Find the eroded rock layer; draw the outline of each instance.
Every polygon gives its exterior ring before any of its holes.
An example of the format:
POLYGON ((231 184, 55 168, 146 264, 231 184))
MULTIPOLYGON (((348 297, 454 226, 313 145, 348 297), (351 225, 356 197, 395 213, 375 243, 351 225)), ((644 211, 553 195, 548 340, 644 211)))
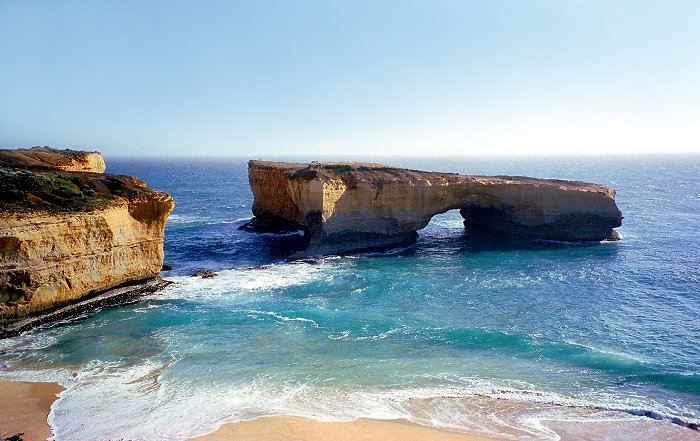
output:
MULTIPOLYGON (((133 177, 84 172, 74 172, 52 169, 45 162, 39 167, 20 165, 4 158, 18 158, 9 151, 0 151, 0 320, 12 319, 72 302, 85 296, 123 284, 157 277, 163 263, 163 235, 165 223, 175 204, 170 195, 147 188, 145 183, 133 177)), ((21 151, 21 157, 31 156, 35 149, 21 151)), ((81 154, 69 151, 64 154, 71 157, 70 162, 81 154)), ((64 151, 53 151, 54 156, 64 151)))
POLYGON ((489 234, 573 241, 597 241, 617 238, 614 228, 621 225, 622 215, 615 203, 615 191, 602 185, 582 182, 502 176, 474 176, 403 169, 376 164, 348 163, 314 163, 308 164, 249 161, 249 181, 254 195, 253 212, 258 223, 271 224, 292 222, 309 232, 310 245, 305 254, 327 254, 392 245, 416 239, 415 232, 425 227, 434 215, 459 208, 467 228, 489 234))
POLYGON ((91 152, 68 150, 60 150, 47 147, 35 147, 28 149, 0 150, 0 163, 6 166, 23 167, 33 167, 54 169, 66 171, 79 171, 99 173, 103 173, 106 168, 102 155, 98 152, 91 152))

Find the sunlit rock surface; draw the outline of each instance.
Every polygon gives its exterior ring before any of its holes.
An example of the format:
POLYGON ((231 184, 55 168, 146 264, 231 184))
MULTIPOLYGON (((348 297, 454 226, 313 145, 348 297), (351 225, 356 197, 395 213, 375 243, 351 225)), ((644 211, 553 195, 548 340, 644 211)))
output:
POLYGON ((67 150, 60 150, 47 147, 34 147, 29 149, 0 150, 0 162, 3 166, 24 167, 40 167, 68 171, 79 171, 99 173, 104 173, 106 167, 101 153, 93 151, 93 152, 67 150))
POLYGON ((145 183, 133 177, 104 174, 104 162, 100 153, 42 149, 0 150, 0 320, 8 320, 69 303, 88 295, 123 284, 157 277, 163 263, 163 235, 165 223, 174 206, 172 196, 147 188, 145 183), (97 172, 71 171, 65 170, 87 170, 97 172))
POLYGON ((411 170, 375 164, 353 163, 284 163, 252 160, 249 164, 249 179, 254 198, 253 213, 256 217, 252 224, 264 225, 269 232, 277 222, 288 230, 290 222, 307 231, 310 240, 309 247, 301 254, 319 255, 390 246, 408 242, 417 238, 416 232, 426 226, 434 215, 459 208, 466 227, 478 234, 485 234, 571 241, 596 241, 617 239, 614 228, 621 225, 622 215, 615 203, 615 192, 606 186, 584 182, 502 176, 468 176, 456 174, 411 170))

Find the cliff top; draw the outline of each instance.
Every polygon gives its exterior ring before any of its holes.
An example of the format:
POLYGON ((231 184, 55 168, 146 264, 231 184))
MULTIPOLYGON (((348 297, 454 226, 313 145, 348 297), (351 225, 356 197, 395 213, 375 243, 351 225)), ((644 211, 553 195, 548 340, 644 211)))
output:
POLYGON ((291 163, 256 160, 250 160, 248 168, 273 169, 283 171, 288 178, 306 180, 321 179, 322 181, 339 180, 352 187, 361 182, 367 182, 373 185, 381 185, 391 182, 427 182, 433 185, 448 184, 467 181, 486 184, 509 184, 543 186, 555 186, 559 188, 581 191, 592 191, 605 193, 614 192, 609 188, 603 185, 579 181, 572 181, 556 179, 546 179, 518 176, 506 176, 502 175, 494 176, 464 175, 452 173, 427 171, 403 168, 374 163, 350 162, 331 162, 291 163))
POLYGON ((57 150, 43 147, 30 149, 0 150, 0 212, 16 214, 41 211, 54 213, 98 210, 136 200, 144 196, 169 199, 170 195, 148 188, 144 182, 134 177, 105 174, 91 171, 100 168, 104 170, 104 162, 99 152, 83 152, 67 150, 57 150))
POLYGON ((94 151, 78 151, 66 149, 62 150, 46 147, 35 147, 27 149, 0 149, 0 166, 9 167, 36 168, 43 168, 67 171, 79 171, 99 173, 103 173, 106 169, 104 161, 100 152, 94 151))

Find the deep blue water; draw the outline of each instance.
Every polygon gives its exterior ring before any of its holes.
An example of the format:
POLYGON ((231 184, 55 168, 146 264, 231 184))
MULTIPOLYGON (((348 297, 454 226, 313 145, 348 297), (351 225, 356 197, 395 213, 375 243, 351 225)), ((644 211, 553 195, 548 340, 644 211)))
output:
POLYGON ((300 415, 325 420, 346 420, 358 417, 409 418, 417 422, 485 434, 498 433, 521 439, 558 439, 550 421, 639 424, 650 430, 645 437, 660 439, 695 439, 699 433, 681 426, 700 423, 700 156, 587 158, 386 159, 380 162, 422 169, 477 174, 505 174, 583 180, 609 185, 617 190, 617 203, 624 215, 620 242, 588 245, 557 243, 495 243, 465 234, 457 211, 435 217, 414 246, 383 253, 370 253, 322 259, 314 263, 286 262, 286 250, 299 236, 257 235, 237 230, 252 214, 246 162, 241 159, 107 159, 109 173, 131 174, 174 196, 177 205, 166 227, 165 261, 174 268, 163 275, 179 283, 139 304, 108 309, 73 322, 0 342, 1 377, 57 380, 69 388, 56 404, 50 418, 58 439, 180 438, 213 430, 223 422, 274 414, 300 415), (202 267, 221 271, 215 279, 194 278, 189 275, 202 267))

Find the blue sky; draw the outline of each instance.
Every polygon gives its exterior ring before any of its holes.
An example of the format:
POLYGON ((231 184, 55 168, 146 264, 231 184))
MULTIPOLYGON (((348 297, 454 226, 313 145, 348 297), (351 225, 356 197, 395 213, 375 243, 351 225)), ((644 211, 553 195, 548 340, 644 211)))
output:
POLYGON ((588 153, 700 152, 700 1, 533 0, 529 1, 361 1, 60 1, 0 0, 0 147, 42 145, 100 150, 109 155, 361 155, 579 154, 588 153))

